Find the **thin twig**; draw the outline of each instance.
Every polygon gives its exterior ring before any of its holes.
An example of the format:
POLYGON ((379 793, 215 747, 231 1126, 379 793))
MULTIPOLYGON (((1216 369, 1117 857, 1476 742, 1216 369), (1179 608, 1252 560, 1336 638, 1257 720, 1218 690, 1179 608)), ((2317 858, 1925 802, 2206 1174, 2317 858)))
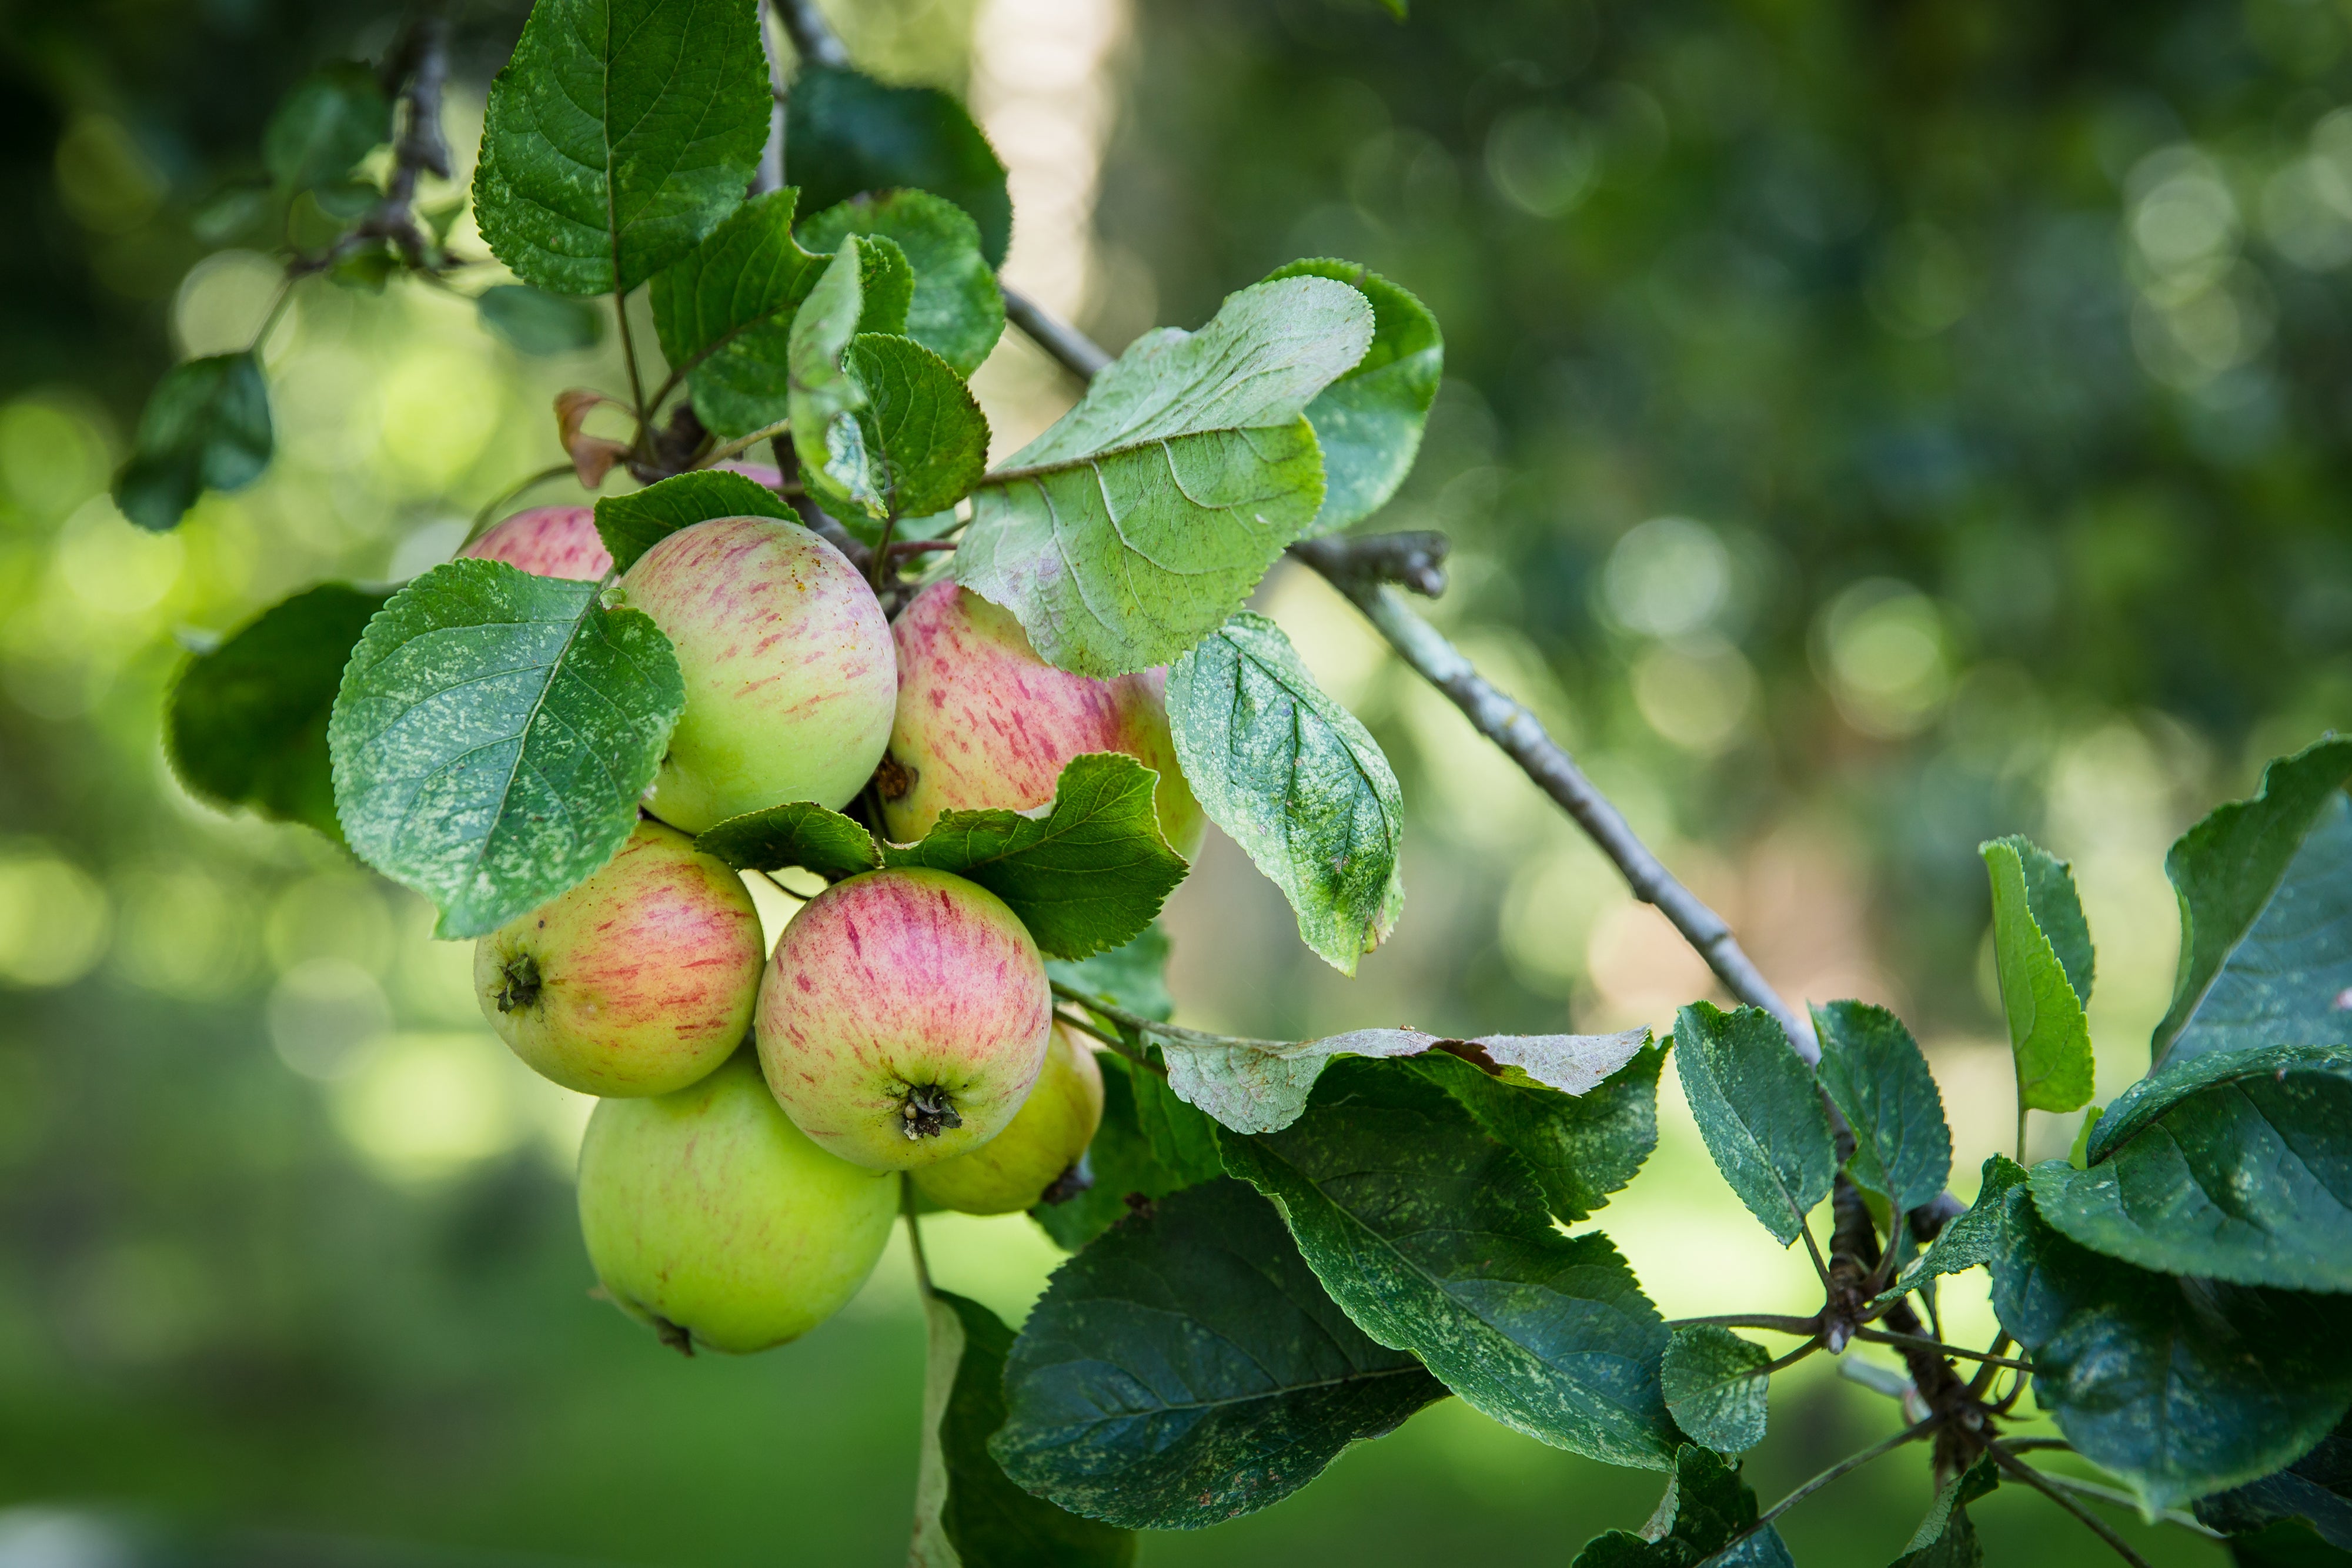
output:
POLYGON ((915 1192, 910 1175, 901 1172, 902 1211, 906 1223, 915 1273, 920 1293, 928 1299, 934 1291, 921 1238, 915 1203, 915 1192))
POLYGON ((803 62, 828 68, 845 69, 852 66, 849 54, 814 0, 776 0, 775 9, 803 62))
POLYGON ((1243 1047, 1269 1051, 1285 1051, 1297 1045, 1297 1041, 1223 1035, 1185 1028, 1148 1019, 1081 989, 1055 980, 1051 983, 1054 993, 1150 1038, 1156 1044, 1207 1049, 1243 1047))
POLYGON ((1006 319, 1042 350, 1083 382, 1089 382, 1112 362, 1112 357, 1078 329, 1055 316, 1015 288, 1003 287, 1006 319))
POLYGON ((1797 1503, 1836 1480, 1899 1447, 1924 1437, 1944 1418, 1939 1416, 1932 1416, 1836 1464, 1806 1481, 1759 1515, 1753 1523, 1724 1544, 1717 1553, 1727 1552, 1730 1547, 1768 1527, 1797 1503))
POLYGON ((697 467, 707 469, 741 454, 763 440, 768 440, 787 431, 791 422, 786 419, 716 447, 698 461, 697 467))
POLYGON ((1992 1366, 2030 1373, 2034 1370, 2031 1363, 2005 1357, 1995 1354, 1980 1353, 1951 1345, 1926 1336, 1894 1333, 1866 1327, 1856 1330, 1856 1337, 1872 1342, 1931 1351, 1939 1354, 1981 1362, 1992 1366))
POLYGON ((1800 1214, 1800 1231, 1821 1281, 1827 1288, 1832 1283, 1830 1267, 1822 1254, 1805 1218, 1800 1214))
POLYGON ((1082 1018, 1062 1009, 1055 1009, 1055 1019, 1101 1042, 1127 1060, 1164 1076, 1167 1069, 1129 1045, 1126 1040, 1082 1018))
POLYGON ((1730 1314, 1671 1320, 1664 1324, 1669 1330, 1695 1326, 1720 1326, 1729 1328, 1744 1328, 1811 1337, 1819 1333, 1822 1324, 1818 1315, 1811 1317, 1764 1314, 1730 1314))
POLYGON ((2000 1445, 2012 1455, 2043 1450, 2071 1453, 2074 1451, 2072 1444, 2063 1438, 2038 1437, 2003 1438, 2000 1445))
POLYGON ((2116 1531, 2039 1471, 2021 1461, 1998 1440, 1989 1440, 1987 1447, 2002 1470, 2039 1491, 2086 1526, 2123 1559, 2137 1568, 2150 1568, 2148 1563, 2116 1531))
POLYGON ((419 5, 385 58, 380 73, 385 93, 395 95, 405 119, 394 146, 392 169, 383 195, 352 228, 317 256, 295 256, 286 266, 289 277, 321 272, 380 240, 394 246, 409 267, 425 273, 447 258, 431 256, 414 212, 415 191, 422 174, 428 172, 446 179, 453 173, 450 152, 441 127, 442 103, 447 79, 450 29, 447 0, 419 5))
POLYGON ((1815 1337, 1757 1370, 1755 1376, 1768 1376, 1799 1362, 1825 1347, 1822 1340, 1815 1337))
POLYGON ((467 533, 458 548, 460 552, 478 539, 488 529, 494 518, 494 514, 541 483, 575 473, 574 465, 567 460, 533 474, 495 496, 477 512, 467 533))
MULTIPOLYGON (((2139 1511, 2140 1500, 2126 1490, 2053 1471, 2043 1470, 2037 1472, 2052 1483, 2083 1497, 2139 1511)), ((2157 1520, 2186 1529, 2212 1540, 2227 1540, 2223 1532, 2211 1529, 2189 1513, 2168 1509, 2158 1511, 2154 1516, 2157 1520)))

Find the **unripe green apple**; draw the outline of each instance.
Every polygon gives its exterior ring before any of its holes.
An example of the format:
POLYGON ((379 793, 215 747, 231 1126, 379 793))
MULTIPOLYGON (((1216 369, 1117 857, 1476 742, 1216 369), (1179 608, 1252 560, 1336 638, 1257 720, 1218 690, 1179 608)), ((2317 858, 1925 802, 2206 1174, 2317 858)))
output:
POLYGON ((871 589, 835 548, 794 522, 736 516, 677 529, 651 547, 619 580, 614 599, 648 614, 673 644, 686 689, 686 705, 647 799, 654 814, 688 832, 699 833, 729 817, 797 800, 839 809, 865 787, 886 747, 896 700, 896 666, 888 623, 871 589))
POLYGON ((1100 1122, 1105 1099, 1101 1070, 1091 1049, 1065 1026, 1055 1024, 1043 1070, 1017 1114, 1001 1134, 968 1155, 915 1169, 910 1176, 919 1192, 944 1207, 982 1216, 1015 1212, 1035 1207, 1048 1189, 1071 1171, 1088 1146, 1100 1122))
POLYGON ((1019 919, 995 895, 960 877, 925 868, 874 872, 837 883, 812 899, 785 926, 761 984, 755 1023, 761 1062, 776 1098, 801 1130, 841 1158, 875 1169, 911 1168, 965 1155, 995 1136, 1012 1121, 1040 1071, 1051 1034, 1051 995, 1039 950, 1019 919))
POLYGON ((784 1343, 826 1320, 856 1292, 883 1251, 898 1205, 897 1181, 851 1165, 819 1149, 782 1115, 748 1049, 687 1090, 656 1098, 602 1100, 590 1118, 579 1155, 578 1205, 586 1249, 605 1291, 623 1311, 656 1329, 665 1342, 688 1353, 696 1345, 740 1354, 784 1343))
POLYGON ((583 507, 543 507, 521 511, 500 521, 460 551, 460 557, 504 561, 534 575, 593 581, 601 580, 614 564, 594 526, 593 508, 583 507))
POLYGON ((880 781, 887 831, 898 842, 918 841, 944 810, 999 808, 1026 810, 1052 800, 1062 768, 1074 756, 1094 752, 1125 752, 1160 773, 1154 800, 1163 837, 1188 859, 1198 850, 1205 821, 1178 767, 1163 703, 1164 669, 1102 680, 1058 670, 1040 659, 1013 615, 950 581, 927 587, 901 613, 894 627, 899 680, 894 724, 880 781))
POLYGON ((658 1095, 683 1089, 727 1061, 750 1026, 764 956, 757 909, 739 876, 721 862, 695 852, 688 836, 659 823, 641 821, 615 857, 580 884, 478 941, 474 968, 475 988, 486 1019, 522 1061, 562 1087, 601 1096, 658 1095))

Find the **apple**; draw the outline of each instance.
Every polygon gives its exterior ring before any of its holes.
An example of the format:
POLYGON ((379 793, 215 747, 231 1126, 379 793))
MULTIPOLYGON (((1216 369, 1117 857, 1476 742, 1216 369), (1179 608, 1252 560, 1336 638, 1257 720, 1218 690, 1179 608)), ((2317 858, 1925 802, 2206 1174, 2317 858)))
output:
POLYGON ((898 1183, 825 1154, 792 1124, 768 1092, 747 1049, 688 1088, 659 1097, 602 1100, 591 1115, 580 1152, 577 1197, 583 1239, 604 1291, 625 1312, 656 1328, 664 1342, 689 1354, 696 1345, 740 1354, 792 1341, 828 1318, 854 1295, 881 1255, 898 1205, 898 1183))
POLYGON ((660 823, 641 821, 614 859, 576 887, 477 941, 474 985, 486 1019, 522 1061, 562 1087, 599 1096, 659 1095, 680 1090, 716 1069, 740 1044, 749 1027, 765 955, 755 905, 740 877, 720 861, 697 852, 688 836, 660 823))
POLYGON ((602 579, 614 564, 595 528, 593 509, 585 507, 543 507, 519 512, 499 522, 460 551, 460 557, 504 561, 535 575, 594 581, 602 579))
POLYGON ((753 516, 698 522, 657 540, 621 578, 613 598, 648 614, 671 642, 686 685, 686 704, 646 800, 655 816, 696 834, 728 818, 789 801, 810 800, 832 810, 846 804, 867 782, 887 745, 896 701, 896 664, 889 627, 873 591, 836 549, 797 523, 753 516))
POLYGON ((1042 959, 1030 934, 1003 901, 968 880, 929 869, 887 869, 842 881, 812 899, 785 926, 761 987, 755 1027, 761 1061, 775 1097, 795 1124, 820 1145, 846 1160, 875 1169, 911 1168, 962 1155, 985 1144, 1011 1123, 1041 1071, 1052 1030, 1051 995, 1042 959))
POLYGON ((1188 859, 1197 852, 1205 822, 1178 765, 1163 705, 1164 669, 1104 680, 1071 674, 1044 663, 1012 613, 950 581, 925 588, 901 613, 894 629, 900 681, 887 756, 879 780, 886 830, 898 842, 918 841, 943 811, 992 808, 1029 810, 1052 800, 1063 766, 1080 753, 1119 751, 1160 773, 1154 800, 1163 837, 1188 859))
POLYGON ((1100 1122, 1104 1102, 1103 1076, 1091 1049, 1065 1026, 1055 1025, 1044 1068, 1017 1113, 1002 1133, 970 1154, 918 1168, 909 1174, 917 1191, 944 1207, 982 1216, 1014 1212, 1034 1208, 1048 1190, 1071 1172, 1088 1146, 1100 1122))

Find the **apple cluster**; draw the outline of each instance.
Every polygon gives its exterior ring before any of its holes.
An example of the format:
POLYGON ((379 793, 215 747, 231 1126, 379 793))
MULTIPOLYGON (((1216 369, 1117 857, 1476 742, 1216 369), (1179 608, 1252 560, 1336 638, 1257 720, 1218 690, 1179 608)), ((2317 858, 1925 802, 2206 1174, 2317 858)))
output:
MULTIPOLYGON (((976 1214, 1013 1213, 1077 1190, 1104 1098, 1091 1043, 1056 1022, 1040 949, 1012 909, 979 884, 934 869, 881 869, 837 882, 797 909, 768 953, 752 898, 736 871, 694 847, 694 836, 727 819, 793 800, 840 810, 865 796, 892 840, 914 841, 944 811, 1045 805, 1067 760, 1086 752, 1123 751, 1159 771, 1157 812, 1170 843, 1189 853, 1204 821, 1176 765, 1157 672, 1099 681, 1047 666, 1012 615, 945 580, 921 590, 892 624, 872 588, 834 545, 798 523, 740 515, 678 528, 619 576, 612 598, 649 616, 674 645, 687 702, 632 837, 588 880, 478 941, 473 974, 484 1015, 523 1062, 562 1086, 600 1097, 581 1147, 577 1199, 588 1253, 609 1298, 677 1348, 752 1352, 795 1339, 845 1304, 877 1262, 908 1182, 934 1205, 976 1214)), ((541 507, 505 518, 464 552, 543 575, 597 581, 614 567, 586 507, 541 507)), ((775 470, 730 465, 773 488, 775 470)))

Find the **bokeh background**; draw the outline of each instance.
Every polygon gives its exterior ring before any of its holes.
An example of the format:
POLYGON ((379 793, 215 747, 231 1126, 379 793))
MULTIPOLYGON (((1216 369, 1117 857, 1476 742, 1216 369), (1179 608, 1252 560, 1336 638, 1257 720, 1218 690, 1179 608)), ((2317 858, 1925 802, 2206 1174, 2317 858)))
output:
MULTIPOLYGON (((832 9, 870 69, 965 91, 1013 172, 1013 279, 1116 346, 1152 324, 1198 325, 1223 293, 1301 254, 1360 258, 1419 292, 1444 323, 1448 374, 1415 479, 1373 527, 1442 527, 1457 540, 1453 590, 1431 612, 1546 719, 1791 996, 1885 1000, 1929 1047, 1960 1146, 1957 1188, 2009 1134, 2011 1076, 1991 990, 1980 839, 2023 830, 2074 861, 2100 953, 2092 1014, 2103 1098, 2142 1072, 2176 958, 2169 839, 2351 708, 2352 10, 2334 1, 1458 0, 1398 21, 1345 0, 845 0, 832 9)), ((321 575, 397 580, 445 557, 481 502, 553 457, 552 392, 617 380, 610 350, 530 360, 484 334, 456 292, 307 284, 265 344, 281 444, 267 480, 156 538, 129 528, 103 494, 147 388, 173 359, 249 342, 275 281, 215 197, 257 168, 258 129, 283 88, 321 59, 380 52, 398 16, 362 0, 26 0, 0 19, 0 1565, 890 1563, 902 1552, 912 1488, 922 1331, 901 1252, 835 1323, 761 1358, 679 1360, 587 1295, 567 1176, 585 1106, 514 1065, 474 1010, 465 947, 429 942, 427 910, 308 832, 215 815, 174 784, 158 746, 159 706, 184 648, 321 575)), ((1662 1024, 1709 978, 1561 819, 1311 579, 1278 572, 1262 601, 1389 748, 1413 813, 1403 923, 1349 983, 1297 946, 1280 900, 1219 840, 1167 915, 1183 1016, 1260 1034, 1409 1021, 1454 1033, 1662 1024)), ((1568 1562, 1587 1535, 1646 1516, 1655 1483, 1554 1453, 1448 1403, 1249 1521, 1146 1543, 1147 1563, 1568 1562)), ((1809 1307, 1806 1270, 1748 1223, 1709 1169, 1668 1070, 1652 1168, 1601 1216, 1666 1312, 1809 1307)), ((1768 1499, 1897 1420, 1822 1356, 1777 1380, 1772 1437, 1748 1470, 1768 1499)), ((1885 1563, 1927 1502, 1912 1451, 1796 1511, 1786 1534, 1809 1566, 1885 1563)), ((931 1230, 940 1276, 1017 1319, 1056 1257, 1028 1221, 940 1218, 931 1230)), ((1043 427, 1076 389, 1010 336, 979 382, 1003 447, 1043 427)), ((520 0, 465 5, 450 131, 469 161, 485 85, 521 23, 520 0)), ((1992 1562, 2093 1562, 2090 1538, 2012 1490, 1979 1511, 1992 1562)), ((2219 1563, 2212 1546, 2115 1514, 2156 1562, 2219 1563)), ((1950 1292, 1954 1333, 1990 1336, 1980 1284, 1950 1292)))

